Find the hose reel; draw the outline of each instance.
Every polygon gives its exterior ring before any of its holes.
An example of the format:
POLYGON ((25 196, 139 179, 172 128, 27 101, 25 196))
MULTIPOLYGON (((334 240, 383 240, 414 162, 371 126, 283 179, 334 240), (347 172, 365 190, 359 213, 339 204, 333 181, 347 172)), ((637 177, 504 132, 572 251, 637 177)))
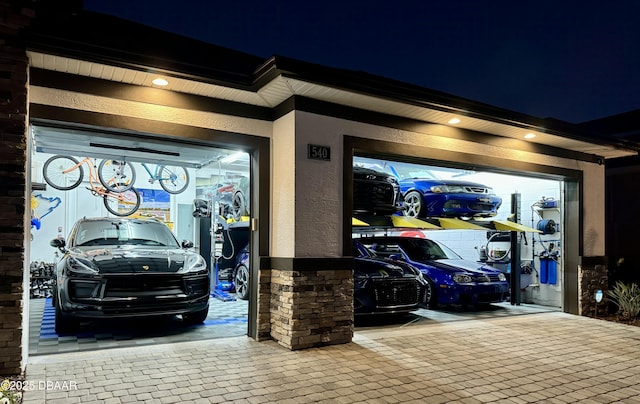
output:
POLYGON ((541 234, 554 234, 557 230, 557 226, 555 221, 551 219, 543 219, 545 220, 540 220, 537 224, 537 229, 543 233, 541 234))

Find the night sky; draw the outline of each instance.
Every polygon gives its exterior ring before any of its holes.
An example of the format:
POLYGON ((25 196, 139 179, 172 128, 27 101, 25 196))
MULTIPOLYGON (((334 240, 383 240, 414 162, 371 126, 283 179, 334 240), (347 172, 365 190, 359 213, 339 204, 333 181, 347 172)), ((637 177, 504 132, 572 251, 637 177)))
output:
POLYGON ((405 0, 389 1, 365 0, 283 1, 151 0, 85 0, 85 8, 119 17, 265 58, 280 55, 328 66, 361 71, 414 84, 541 118, 551 117, 571 122, 583 122, 640 108, 640 0, 603 1, 583 0, 526 1, 480 0, 405 0))

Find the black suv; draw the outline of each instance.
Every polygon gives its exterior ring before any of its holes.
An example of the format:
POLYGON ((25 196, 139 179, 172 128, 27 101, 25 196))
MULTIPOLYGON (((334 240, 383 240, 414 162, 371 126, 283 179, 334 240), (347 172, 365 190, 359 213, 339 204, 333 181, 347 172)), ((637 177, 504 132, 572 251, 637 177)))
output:
POLYGON ((55 333, 73 332, 81 319, 140 317, 163 315, 181 315, 186 324, 203 323, 208 313, 210 290, 210 272, 203 257, 189 250, 194 244, 187 241, 179 243, 169 228, 163 223, 155 219, 143 218, 82 218, 74 224, 68 239, 58 238, 51 241, 52 246, 60 249, 64 255, 57 265, 55 273, 56 280, 52 300, 55 310, 55 333))

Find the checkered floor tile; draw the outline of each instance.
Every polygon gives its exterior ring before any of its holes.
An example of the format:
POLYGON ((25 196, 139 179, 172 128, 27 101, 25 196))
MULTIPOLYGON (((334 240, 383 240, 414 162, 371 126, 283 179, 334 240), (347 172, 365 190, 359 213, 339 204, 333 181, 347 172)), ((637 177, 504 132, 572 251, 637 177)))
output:
POLYGON ((58 335, 54 329, 54 308, 51 304, 51 299, 30 299, 30 332, 29 351, 30 355, 46 354, 129 346, 135 346, 228 337, 246 335, 248 324, 248 301, 233 300, 225 301, 211 297, 209 314, 203 325, 185 326, 177 316, 166 318, 153 318, 122 320, 107 320, 82 323, 78 333, 70 335, 58 335))

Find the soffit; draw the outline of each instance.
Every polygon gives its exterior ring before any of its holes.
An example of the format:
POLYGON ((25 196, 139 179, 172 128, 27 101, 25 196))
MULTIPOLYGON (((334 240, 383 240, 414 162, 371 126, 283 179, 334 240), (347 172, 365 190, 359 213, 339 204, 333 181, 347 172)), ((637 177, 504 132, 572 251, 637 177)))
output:
MULTIPOLYGON (((161 89, 259 106, 273 108, 295 95, 332 103, 411 119, 429 124, 437 124, 449 127, 448 121, 456 116, 463 120, 454 127, 495 135, 509 139, 521 141, 526 133, 536 133, 536 138, 528 141, 569 150, 610 158, 637 155, 635 150, 617 148, 612 146, 573 139, 556 134, 546 133, 545 128, 531 126, 521 122, 497 121, 469 116, 467 111, 456 109, 446 105, 419 105, 351 91, 280 75, 278 75, 257 90, 232 88, 199 81, 176 77, 169 78, 169 84, 161 89)), ((107 65, 37 52, 28 52, 32 67, 135 85, 157 87, 151 81, 158 77, 157 73, 107 65)))

